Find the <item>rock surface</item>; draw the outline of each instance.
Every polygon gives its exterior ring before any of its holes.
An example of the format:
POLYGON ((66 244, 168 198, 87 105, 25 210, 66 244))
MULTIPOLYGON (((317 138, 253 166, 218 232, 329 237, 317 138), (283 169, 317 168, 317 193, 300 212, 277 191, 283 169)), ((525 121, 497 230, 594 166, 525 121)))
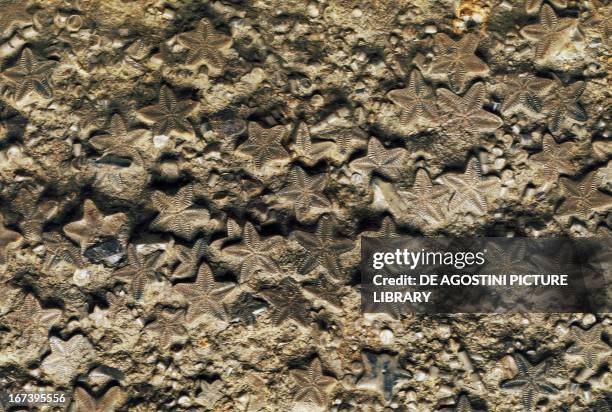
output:
POLYGON ((69 393, 71 410, 194 411, 562 411, 611 410, 610 314, 412 315, 397 318, 359 313, 359 242, 363 235, 610 236, 612 216, 610 117, 610 1, 522 0, 309 1, 175 0, 0 0, 0 390, 54 390, 69 393))

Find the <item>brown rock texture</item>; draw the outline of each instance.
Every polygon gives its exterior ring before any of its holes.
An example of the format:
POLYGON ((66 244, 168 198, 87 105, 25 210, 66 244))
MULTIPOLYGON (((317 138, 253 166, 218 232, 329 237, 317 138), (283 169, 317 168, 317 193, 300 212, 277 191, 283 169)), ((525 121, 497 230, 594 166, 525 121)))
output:
POLYGON ((612 203, 609 81, 612 7, 608 1, 522 0, 310 0, 0 0, 0 391, 63 391, 71 411, 609 411, 612 394, 610 314, 467 314, 391 316, 360 313, 359 248, 362 236, 610 236, 612 203))

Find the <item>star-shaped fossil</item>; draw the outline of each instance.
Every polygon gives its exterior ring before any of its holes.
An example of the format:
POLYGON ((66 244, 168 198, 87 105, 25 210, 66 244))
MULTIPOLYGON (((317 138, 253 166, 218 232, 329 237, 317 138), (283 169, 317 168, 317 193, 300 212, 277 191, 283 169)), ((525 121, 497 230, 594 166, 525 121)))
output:
POLYGON ((120 318, 121 315, 129 311, 127 304, 127 297, 123 294, 116 294, 106 293, 106 300, 108 304, 108 308, 106 311, 106 316, 113 321, 120 318))
POLYGON ((593 2, 593 8, 591 11, 591 16, 586 20, 582 26, 588 32, 595 34, 596 37, 601 39, 602 43, 607 46, 609 46, 612 34, 612 3, 595 0, 593 2))
POLYGON ((159 211, 159 215, 151 222, 150 227, 152 230, 163 231, 169 231, 185 239, 190 240, 199 232, 203 229, 207 228, 211 222, 208 210, 200 208, 191 208, 194 195, 192 185, 187 185, 178 190, 174 196, 169 196, 159 190, 152 194, 152 202, 155 208, 159 211))
POLYGON ((203 63, 211 70, 221 71, 224 67, 224 60, 222 50, 229 48, 233 42, 230 37, 217 33, 211 23, 206 19, 201 19, 195 30, 177 35, 178 42, 183 46, 189 49, 187 60, 187 65, 197 65, 203 63))
POLYGON ((407 372, 400 368, 397 355, 390 355, 386 353, 376 353, 368 351, 364 351, 362 355, 364 371, 357 383, 356 387, 376 391, 383 395, 385 400, 391 400, 393 393, 393 389, 397 382, 402 379, 407 379, 411 376, 407 372))
POLYGON ((23 189, 19 192, 19 196, 15 200, 15 205, 18 212, 22 217, 19 223, 20 228, 26 241, 32 244, 38 243, 41 239, 44 224, 56 214, 58 210, 58 202, 53 200, 40 201, 41 196, 43 191, 43 187, 34 187, 30 186, 23 189))
POLYGON ((487 74, 489 70, 488 66, 479 58, 475 54, 479 41, 478 37, 473 34, 467 34, 457 41, 453 41, 449 36, 443 33, 437 33, 434 39, 434 49, 436 56, 430 67, 430 72, 439 75, 446 76, 451 87, 456 92, 461 92, 464 88, 468 81, 476 77, 487 74))
POLYGON ((329 376, 324 375, 319 358, 315 358, 310 364, 307 370, 295 369, 290 371, 291 375, 297 384, 296 392, 293 398, 294 402, 301 402, 316 405, 314 406, 324 407, 328 406, 329 400, 327 392, 328 388, 336 383, 336 379, 329 376))
POLYGON ((229 317, 232 319, 238 319, 249 325, 255 324, 257 313, 268 306, 263 300, 255 298, 252 294, 245 292, 241 292, 238 296, 227 309, 229 317))
POLYGON ((368 231, 360 233, 360 238, 367 237, 383 237, 387 238, 399 236, 397 226, 394 220, 389 216, 385 216, 381 222, 380 228, 376 231, 368 231))
POLYGON ((394 221, 390 216, 385 216, 382 221, 380 227, 377 232, 377 236, 382 237, 388 238, 400 236, 398 231, 397 226, 394 221))
POLYGON ((328 216, 322 216, 319 220, 315 233, 296 231, 292 233, 292 237, 306 250, 306 258, 301 264, 301 272, 308 273, 319 265, 324 266, 332 276, 337 277, 340 275, 341 267, 339 260, 340 255, 353 249, 355 245, 354 242, 348 239, 336 239, 334 235, 332 219, 328 216))
MULTIPOLYGON (((544 0, 525 0, 525 10, 527 14, 535 14, 539 12, 543 4, 544 0)), ((567 6, 567 0, 549 0, 550 3, 558 9, 565 9, 567 6)))
POLYGON ((317 163, 320 159, 324 157, 327 152, 331 151, 334 146, 334 142, 325 141, 313 143, 311 137, 309 129, 306 123, 300 123, 296 132, 295 142, 293 146, 293 150, 298 159, 308 166, 312 166, 317 163))
POLYGON ((441 223, 445 217, 444 206, 442 202, 442 196, 447 192, 443 186, 439 185, 433 185, 428 173, 425 169, 419 169, 416 174, 414 183, 410 190, 398 190, 397 192, 401 200, 404 202, 411 219, 418 225, 422 224, 433 225, 441 223))
POLYGON ((352 161, 349 166, 363 176, 366 183, 369 183, 370 177, 374 172, 390 180, 395 180, 398 176, 406 150, 399 148, 391 149, 387 150, 376 138, 371 138, 368 143, 368 147, 366 156, 352 161))
MULTIPOLYGON (((194 403, 205 407, 205 410, 215 410, 215 404, 226 395, 224 393, 225 391, 225 387, 224 383, 221 379, 217 379, 212 382, 208 382, 205 380, 201 380, 199 384, 200 392, 197 398, 194 399, 194 403)), ((258 386, 258 390, 261 390, 262 386, 258 386)), ((246 409, 246 411, 250 411, 253 409, 246 409)))
POLYGON ((281 239, 276 236, 262 240, 255 228, 250 222, 247 222, 243 230, 242 243, 228 246, 222 249, 222 253, 239 262, 240 272, 240 283, 248 282, 250 276, 259 271, 275 273, 278 268, 271 256, 275 246, 278 245, 281 239))
POLYGON ((426 84, 421 73, 417 70, 413 70, 410 75, 409 85, 403 89, 393 90, 388 93, 388 97, 393 103, 401 108, 400 123, 405 129, 415 124, 424 125, 435 120, 437 115, 437 100, 436 95, 432 88, 426 84))
POLYGON ((124 91, 114 91, 111 97, 104 99, 97 98, 91 99, 84 98, 75 100, 74 104, 74 108, 79 117, 78 122, 84 133, 89 133, 93 131, 106 130, 111 127, 110 120, 116 115, 120 116, 125 123, 127 119, 131 118, 131 114, 134 109, 133 104, 130 100, 128 93, 124 91))
POLYGON ((134 245, 130 244, 127 248, 128 264, 124 267, 117 269, 113 275, 123 282, 130 284, 131 293, 134 299, 138 300, 142 298, 146 284, 155 277, 154 271, 149 261, 144 259, 138 254, 134 245))
POLYGON ((523 27, 520 32, 526 39, 536 42, 535 49, 535 58, 539 60, 545 57, 556 49, 565 36, 569 35, 569 29, 575 25, 574 19, 565 18, 559 19, 554 11, 548 4, 544 4, 540 11, 539 23, 523 27))
POLYGON ((612 406, 608 400, 604 397, 595 400, 589 404, 589 412, 612 412, 612 406))
POLYGON ((553 81, 528 74, 520 74, 509 77, 504 81, 503 92, 503 100, 499 111, 505 116, 510 116, 517 112, 524 112, 528 113, 533 112, 539 113, 542 109, 542 97, 548 93, 554 85, 553 81))
POLYGON ((487 195, 492 195, 495 188, 498 184, 498 179, 493 177, 487 178, 482 177, 477 160, 473 158, 468 162, 464 174, 448 173, 440 178, 441 183, 446 186, 452 194, 449 202, 448 209, 453 214, 458 213, 462 211, 479 215, 483 215, 488 209, 487 195))
POLYGON ((15 27, 31 23, 33 17, 26 11, 27 5, 27 1, 21 0, 0 0, 0 9, 2 12, 0 15, 0 37, 11 35, 15 27))
POLYGON ((520 389, 522 397, 523 406, 527 412, 533 411, 537 400, 537 394, 554 394, 559 391, 547 380, 547 375, 548 363, 544 361, 535 366, 530 363, 521 354, 514 354, 514 358, 518 369, 518 375, 512 379, 506 381, 501 384, 501 389, 520 389))
POLYGON ((60 234, 56 232, 45 232, 42 236, 44 242, 45 252, 45 260, 42 269, 49 270, 61 261, 66 262, 78 268, 84 267, 85 265, 80 249, 74 246, 71 242, 67 240, 60 234))
POLYGON ((592 147, 593 153, 597 159, 607 160, 610 157, 612 157, 612 141, 604 141, 606 140, 598 141, 600 140, 592 142, 592 147))
POLYGON ((587 113, 579 101, 586 88, 586 83, 583 81, 579 81, 566 86, 558 79, 556 79, 554 88, 545 101, 546 110, 545 111, 548 117, 548 124, 549 130, 553 133, 559 132, 565 122, 572 119, 579 122, 585 122, 588 117, 587 113))
POLYGON ((240 226, 234 219, 228 218, 226 224, 226 230, 227 234, 226 239, 230 240, 239 239, 242 237, 242 229, 240 226))
POLYGON ((82 219, 68 224, 63 227, 64 233, 72 240, 79 244, 82 251, 94 243, 98 239, 104 237, 113 237, 122 238, 125 234, 125 226, 127 222, 127 216, 123 213, 117 213, 106 216, 102 214, 93 201, 86 199, 83 205, 83 215, 82 219))
POLYGON ((109 134, 98 135, 90 138, 89 142, 95 149, 102 152, 102 157, 109 155, 124 156, 129 157, 138 164, 142 165, 143 161, 140 153, 134 144, 134 137, 128 130, 124 120, 120 115, 116 114, 111 117, 109 134))
POLYGON ((186 330, 184 326, 184 311, 177 311, 173 313, 168 311, 159 311, 155 320, 147 325, 146 325, 145 329, 154 333, 158 337, 159 345, 155 345, 162 349, 166 348, 167 346, 175 341, 177 337, 185 336, 186 330))
POLYGON ((590 172, 578 180, 574 180, 562 177, 559 181, 565 199, 558 209, 558 213, 562 216, 574 215, 586 218, 597 210, 605 209, 612 206, 612 197, 598 190, 597 177, 597 171, 595 170, 590 172))
POLYGON ((572 327, 572 336, 574 343, 567 351, 568 354, 581 356, 583 359, 585 364, 589 369, 597 366, 598 356, 604 354, 610 351, 610 347, 602 340, 603 327, 599 324, 593 326, 588 330, 584 330, 576 326, 572 327))
POLYGON ((558 144, 551 135, 548 134, 543 137, 542 147, 542 151, 531 156, 530 159, 541 167, 535 177, 538 179, 556 179, 559 174, 571 175, 576 172, 575 168, 572 164, 570 156, 573 152, 573 144, 569 142, 558 144))
POLYGON ((195 273, 201 259, 204 255, 207 249, 207 245, 204 239, 198 239, 191 248, 180 245, 176 245, 170 246, 175 249, 175 253, 181 263, 177 266, 172 273, 172 279, 180 279, 191 278, 195 273))
POLYGON ((468 90, 464 96, 457 95, 446 89, 437 89, 436 92, 438 96, 440 105, 445 115, 442 121, 444 127, 449 133, 458 135, 467 134, 474 136, 484 133, 490 133, 502 126, 503 122, 501 118, 487 111, 482 108, 485 100, 485 86, 481 83, 476 83, 468 90))
POLYGON ((300 221, 304 221, 314 208, 318 212, 317 215, 322 213, 332 205, 323 192, 326 185, 326 175, 322 174, 311 176, 306 173, 301 167, 295 167, 291 170, 290 181, 288 186, 278 192, 278 196, 287 198, 293 203, 296 216, 300 221))
POLYGON ((82 335, 74 335, 68 341, 64 341, 58 338, 53 336, 49 338, 49 344, 51 348, 51 353, 42 361, 41 368, 44 373, 50 376, 58 383, 65 385, 71 382, 78 372, 81 367, 89 361, 94 353, 94 349, 89 340, 82 335))
POLYGON ((151 126, 152 130, 155 135, 166 135, 170 136, 174 133, 180 137, 189 138, 193 136, 193 129, 188 119, 196 110, 198 103, 190 100, 178 101, 172 90, 167 86, 161 86, 159 97, 159 104, 149 106, 136 111, 142 120, 151 126))
POLYGON ((248 139, 238 147, 238 150, 248 155, 252 158, 256 168, 261 169, 266 162, 288 158, 289 154, 282 145, 282 141, 286 134, 286 128, 283 126, 276 126, 269 129, 265 129, 255 122, 250 122, 248 126, 248 139))
POLYGON ((330 132, 323 136, 328 136, 333 139, 335 144, 337 153, 344 159, 348 158, 354 151, 355 149, 363 146, 363 142, 367 140, 367 137, 365 138, 352 130, 338 129, 330 132))
POLYGON ((337 307, 342 307, 341 293, 340 292, 342 285, 332 281, 322 274, 313 280, 305 282, 302 286, 305 290, 323 299, 337 307))
POLYGON ((13 67, 8 69, 3 72, 4 77, 15 85, 15 99, 20 100, 32 91, 34 91, 44 98, 52 98, 52 89, 49 83, 49 79, 54 68, 58 62, 47 60, 40 60, 35 57, 29 48, 25 48, 22 53, 17 63, 13 67))
POLYGON ((309 311, 310 303, 303 295, 299 284, 292 278, 286 277, 279 282, 278 286, 262 291, 262 293, 270 302, 272 306, 272 310, 270 317, 274 324, 279 325, 285 320, 291 318, 303 326, 307 326, 310 322, 311 316, 309 311))
POLYGON ((473 412, 473 409, 469 400, 467 396, 465 395, 461 395, 458 400, 454 412, 473 412))
POLYGON ((485 244, 483 249, 487 251, 487 259, 483 266, 479 269, 479 274, 484 274, 488 275, 499 274, 519 273, 530 274, 538 272, 538 265, 531 262, 527 258, 531 255, 525 245, 520 243, 509 247, 502 245, 494 241, 485 244))
POLYGON ((173 287, 190 303, 186 313, 186 319, 189 324, 206 314, 222 320, 226 318, 226 313, 221 300, 237 285, 229 282, 216 282, 208 265, 204 262, 199 268, 197 277, 195 283, 180 283, 173 287))
POLYGON ((8 315, 7 317, 14 322, 19 325, 19 329, 22 333, 33 334, 44 332, 46 337, 47 332, 61 317, 62 311, 58 309, 43 309, 37 299, 33 295, 28 294, 20 305, 16 306, 15 310, 8 315))
POLYGON ((73 392, 74 403, 75 412, 114 412, 126 399, 125 393, 117 386, 114 386, 107 390, 102 397, 96 398, 88 393, 84 388, 78 387, 73 392))
POLYGON ((6 262, 10 250, 16 248, 21 242, 23 238, 19 233, 6 228, 4 225, 4 217, 0 212, 0 264, 4 264, 6 262))

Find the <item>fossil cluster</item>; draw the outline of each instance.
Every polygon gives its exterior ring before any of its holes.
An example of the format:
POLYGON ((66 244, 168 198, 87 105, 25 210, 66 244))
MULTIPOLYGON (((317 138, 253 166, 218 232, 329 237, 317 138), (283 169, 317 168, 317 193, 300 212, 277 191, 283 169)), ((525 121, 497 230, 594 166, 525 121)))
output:
POLYGON ((362 236, 612 236, 612 162, 610 82, 612 4, 604 0, 284 0, 0 0, 0 391, 65 391, 73 411, 463 411, 609 411, 612 388, 610 314, 402 315, 360 313, 359 253, 362 236))

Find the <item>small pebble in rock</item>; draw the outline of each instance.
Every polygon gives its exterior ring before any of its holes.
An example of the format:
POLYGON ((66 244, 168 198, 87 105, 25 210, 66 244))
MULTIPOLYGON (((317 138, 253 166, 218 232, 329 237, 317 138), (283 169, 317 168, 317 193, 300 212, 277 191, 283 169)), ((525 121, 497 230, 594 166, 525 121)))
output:
POLYGON ((392 331, 389 329, 382 329, 380 333, 380 339, 383 344, 387 344, 387 345, 392 343, 394 339, 394 335, 392 331))

